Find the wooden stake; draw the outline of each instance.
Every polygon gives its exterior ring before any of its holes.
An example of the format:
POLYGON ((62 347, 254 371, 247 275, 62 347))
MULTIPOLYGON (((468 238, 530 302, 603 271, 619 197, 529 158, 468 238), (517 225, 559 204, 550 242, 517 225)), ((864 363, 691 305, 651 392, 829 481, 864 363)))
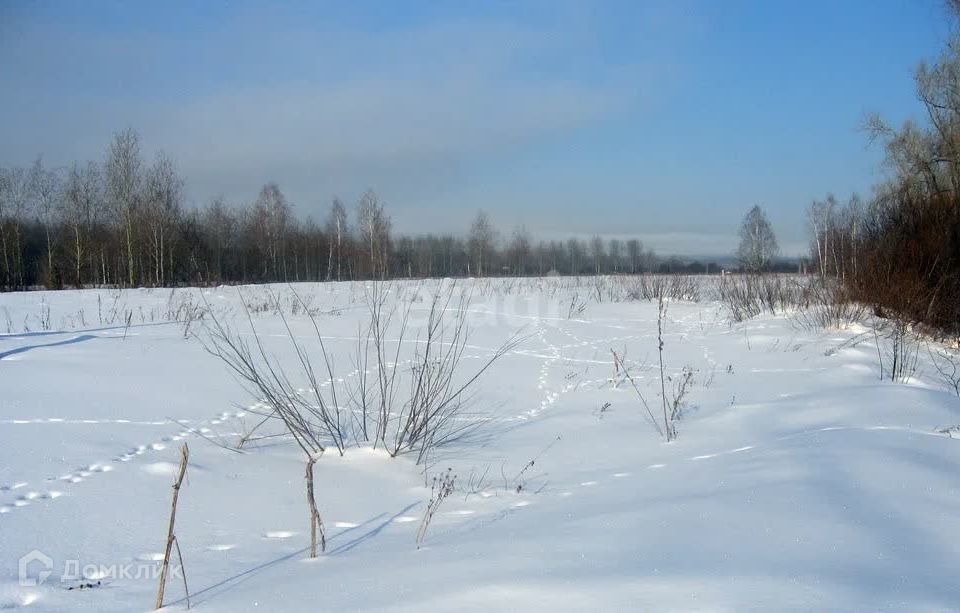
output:
POLYGON ((164 592, 168 573, 170 559, 175 538, 174 530, 179 491, 185 475, 188 462, 189 452, 188 446, 185 442, 181 448, 181 461, 177 478, 173 486, 174 492, 171 509, 165 553, 163 561, 155 608, 159 609, 163 607, 164 592))
POLYGON ((311 538, 311 558, 317 558, 317 542, 318 528, 320 538, 321 552, 325 552, 326 542, 324 529, 322 521, 316 505, 314 494, 314 478, 313 467, 316 461, 315 457, 311 456, 308 460, 306 466, 305 477, 307 481, 307 499, 310 512, 311 538))
POLYGON ((182 577, 186 596, 187 609, 189 610, 191 606, 189 589, 188 587, 184 562, 183 563, 182 553, 179 545, 179 541, 175 536, 175 541, 180 567, 182 577))

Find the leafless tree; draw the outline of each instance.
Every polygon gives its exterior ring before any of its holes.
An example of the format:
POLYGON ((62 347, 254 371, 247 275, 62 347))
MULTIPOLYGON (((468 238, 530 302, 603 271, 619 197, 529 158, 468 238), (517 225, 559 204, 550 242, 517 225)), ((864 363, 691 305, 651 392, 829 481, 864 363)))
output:
POLYGON ((374 278, 385 279, 388 275, 388 259, 390 240, 391 221, 385 210, 384 206, 375 192, 368 189, 359 200, 357 213, 358 225, 361 240, 367 252, 370 273, 374 278))
POLYGON ((25 284, 25 275, 23 233, 23 227, 27 220, 30 213, 30 185, 29 174, 24 168, 12 167, 5 172, 4 206, 6 213, 9 217, 12 228, 12 252, 11 256, 12 272, 11 278, 14 285, 21 287, 25 284))
POLYGON ((621 272, 621 265, 623 257, 623 242, 618 239, 610 239, 608 246, 608 253, 610 261, 610 267, 612 272, 615 273, 621 272))
POLYGON ((514 231, 509 250, 514 264, 514 272, 518 275, 525 275, 528 268, 528 263, 531 253, 531 240, 530 235, 525 226, 519 226, 514 231))
POLYGON ((772 228, 763 210, 758 206, 754 206, 745 216, 740 229, 740 242, 737 252, 737 257, 742 267, 749 271, 757 273, 762 272, 768 268, 779 252, 778 244, 772 228))
POLYGON ((106 194, 119 220, 125 240, 127 267, 127 279, 130 286, 135 286, 137 280, 135 263, 136 235, 135 224, 140 205, 142 176, 142 163, 139 136, 131 127, 116 134, 110 146, 105 166, 106 194))
POLYGON ((34 209, 41 224, 43 226, 46 246, 46 264, 45 269, 46 287, 55 287, 54 248, 56 216, 60 209, 59 205, 62 195, 62 187, 59 174, 55 170, 44 167, 42 157, 38 157, 31 168, 29 175, 29 188, 35 203, 34 209))
POLYGON ((257 233, 261 252, 264 256, 264 266, 274 278, 288 281, 287 274, 285 253, 288 228, 290 221, 290 206, 276 182, 264 185, 254 205, 254 214, 257 233))
POLYGON ((82 287, 84 282, 83 273, 84 260, 88 257, 90 234, 94 225, 98 220, 99 207, 103 197, 102 175, 96 163, 88 162, 87 166, 81 167, 75 162, 68 171, 62 204, 64 221, 69 225, 73 239, 70 254, 73 261, 74 280, 76 287, 82 287))
POLYGON ((579 240, 575 238, 571 238, 567 240, 566 246, 569 263, 569 273, 572 275, 580 274, 585 252, 584 244, 579 240))
POLYGON ((594 262, 594 272, 597 276, 600 274, 603 266, 604 250, 603 240, 598 234, 592 237, 590 244, 590 254, 594 262))
POLYGON ((468 241, 471 256, 475 264, 474 275, 481 277, 485 275, 485 267, 489 259, 494 246, 495 236, 495 232, 491 224, 488 214, 483 211, 479 211, 471 226, 468 241))
POLYGON ((326 279, 330 280, 334 278, 334 270, 336 281, 342 280, 342 269, 344 244, 347 231, 347 216, 345 208, 339 198, 334 198, 327 224, 327 233, 329 237, 329 248, 327 272, 326 279))
POLYGON ((630 273, 635 274, 641 271, 641 264, 643 252, 643 245, 638 239, 629 239, 626 244, 627 255, 630 263, 630 273))
POLYGON ((0 167, 0 256, 2 256, 3 274, 3 287, 7 287, 11 285, 10 278, 10 267, 8 250, 6 226, 5 205, 8 189, 8 172, 6 168, 0 167))
POLYGON ((172 248, 176 221, 179 217, 182 198, 182 181, 176 171, 172 159, 161 152, 157 157, 152 167, 148 169, 145 180, 143 202, 153 264, 154 282, 159 285, 167 283, 167 270, 172 269, 174 264, 173 259, 174 249, 172 248))
POLYGON ((817 258, 818 270, 822 276, 828 273, 829 234, 828 229, 832 223, 836 201, 831 193, 824 201, 814 200, 808 211, 808 218, 811 225, 814 245, 813 249, 817 258))
POLYGON ((236 217, 232 215, 224 198, 220 196, 211 201, 202 213, 202 218, 204 226, 209 229, 207 238, 211 252, 209 260, 206 264, 207 268, 206 280, 221 282, 226 278, 226 264, 225 259, 228 253, 233 250, 233 242, 236 231, 237 221, 236 217))

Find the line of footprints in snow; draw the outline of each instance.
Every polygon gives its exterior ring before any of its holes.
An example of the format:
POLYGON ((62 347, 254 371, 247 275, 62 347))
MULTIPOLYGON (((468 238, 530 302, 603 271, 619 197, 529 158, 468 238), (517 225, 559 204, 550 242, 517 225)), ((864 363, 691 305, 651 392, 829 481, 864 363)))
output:
MULTIPOLYGON (((114 471, 116 466, 129 461, 150 451, 163 451, 169 443, 181 440, 192 435, 209 435, 213 433, 208 426, 215 426, 223 423, 230 419, 243 417, 246 413, 242 411, 237 412, 224 412, 215 417, 201 422, 195 427, 186 427, 175 435, 168 436, 148 445, 140 445, 107 461, 98 462, 80 467, 71 472, 58 476, 45 478, 46 488, 42 491, 29 488, 29 483, 25 481, 17 481, 10 484, 0 485, 0 492, 12 492, 17 496, 12 502, 0 504, 0 515, 8 514, 18 509, 29 506, 35 502, 60 498, 66 493, 55 488, 59 485, 64 486, 81 483, 96 475, 114 471)), ((114 420, 68 420, 57 418, 48 419, 16 420, 7 420, 2 423, 17 424, 57 423, 161 425, 169 425, 170 421, 146 421, 140 422, 120 419, 114 420)))
MULTIPOLYGON (((245 410, 237 412, 223 412, 213 418, 202 421, 194 427, 188 425, 190 420, 182 420, 181 424, 187 426, 175 435, 164 437, 158 441, 147 445, 140 445, 115 457, 110 461, 100 462, 81 467, 70 473, 57 477, 48 477, 45 483, 77 484, 97 474, 113 471, 116 465, 127 462, 149 451, 163 451, 168 443, 175 442, 192 435, 207 437, 214 435, 209 427, 219 425, 233 418, 243 418, 246 414, 245 410)), ((10 503, 0 504, 0 516, 7 514, 41 500, 52 500, 63 496, 64 492, 54 489, 40 491, 27 489, 30 484, 25 481, 17 481, 10 484, 0 485, 0 492, 22 492, 10 503)), ((0 425, 55 424, 122 424, 163 426, 169 424, 170 420, 158 421, 136 421, 124 419, 74 419, 48 418, 46 419, 14 419, 0 420, 0 425)), ((266 408, 261 402, 249 407, 253 410, 266 408)), ((361 371, 357 369, 348 374, 347 378, 357 377, 361 371)), ((320 385, 327 388, 333 382, 329 379, 320 385)), ((396 364, 401 366, 412 361, 407 360, 396 364)), ((158 466, 157 470, 165 470, 165 466, 158 466)), ((345 378, 339 378, 335 380, 342 383, 345 378)))
MULTIPOLYGON (((175 442, 192 435, 204 437, 216 436, 208 426, 216 426, 235 418, 243 418, 246 414, 245 410, 235 412, 223 412, 215 417, 202 421, 194 427, 189 425, 189 419, 178 422, 186 427, 175 435, 162 437, 159 441, 146 445, 140 445, 107 461, 90 464, 58 477, 48 477, 45 481, 49 484, 59 483, 66 484, 77 484, 96 474, 112 472, 117 464, 127 462, 149 451, 163 451, 168 443, 175 442)), ((0 516, 10 513, 17 509, 28 506, 36 501, 56 499, 64 495, 64 492, 54 489, 44 491, 28 490, 29 482, 18 481, 11 484, 0 485, 0 492, 23 492, 11 503, 0 504, 0 516)), ((161 426, 170 424, 170 420, 156 421, 138 421, 123 419, 76 419, 48 418, 46 419, 14 419, 0 420, 0 425, 55 424, 117 424, 161 426)), ((251 410, 267 408, 262 402, 250 406, 251 410)), ((348 374, 347 378, 357 377, 361 371, 357 369, 348 374)), ((326 388, 333 382, 329 379, 320 385, 326 388)), ((167 466, 156 466, 157 471, 165 471, 167 466)), ((397 363, 399 367, 412 360, 397 363)), ((335 380, 342 383, 345 378, 339 378, 335 380)))

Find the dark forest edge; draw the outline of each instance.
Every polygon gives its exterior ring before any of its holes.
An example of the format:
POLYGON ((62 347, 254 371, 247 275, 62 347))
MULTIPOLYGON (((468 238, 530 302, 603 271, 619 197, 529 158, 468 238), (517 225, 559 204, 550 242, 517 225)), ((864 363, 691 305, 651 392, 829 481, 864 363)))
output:
MULTIPOLYGON (((450 234, 394 235, 387 207, 374 191, 366 191, 355 205, 352 217, 340 198, 334 198, 324 223, 296 217, 293 206, 276 183, 264 185, 255 201, 235 207, 219 197, 201 209, 184 206, 184 182, 170 157, 161 152, 150 165, 142 157, 138 132, 129 128, 114 135, 103 162, 75 163, 66 168, 46 168, 41 157, 28 168, 0 168, 0 287, 7 290, 100 287, 168 286, 398 278, 631 274, 649 272, 697 274, 721 271, 717 262, 658 257, 639 240, 570 239, 536 242, 523 226, 502 238, 485 212, 478 212, 465 238, 450 234)), ((769 269, 797 271, 796 261, 767 262, 769 269)))

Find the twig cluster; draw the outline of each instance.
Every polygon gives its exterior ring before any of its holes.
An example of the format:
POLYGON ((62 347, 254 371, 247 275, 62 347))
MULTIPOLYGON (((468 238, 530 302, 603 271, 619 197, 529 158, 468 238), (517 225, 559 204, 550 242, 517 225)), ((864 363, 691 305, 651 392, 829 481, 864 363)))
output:
POLYGON ((446 472, 442 474, 438 477, 434 476, 431 487, 431 495, 426 507, 424 515, 417 532, 416 538, 417 548, 420 548, 424 540, 430 524, 437 510, 445 499, 454 493, 456 476, 449 467, 446 472))

